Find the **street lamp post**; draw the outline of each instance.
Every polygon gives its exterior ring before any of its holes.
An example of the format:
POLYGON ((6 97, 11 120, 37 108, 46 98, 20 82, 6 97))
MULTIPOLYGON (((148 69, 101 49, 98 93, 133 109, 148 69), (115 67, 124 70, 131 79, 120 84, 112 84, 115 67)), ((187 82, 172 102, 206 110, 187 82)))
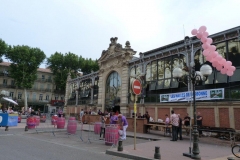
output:
POLYGON ((185 76, 187 76, 191 82, 192 83, 193 99, 193 113, 194 117, 193 136, 193 147, 191 157, 193 159, 201 159, 200 155, 198 154, 200 153, 199 148, 198 142, 199 140, 199 136, 197 128, 197 122, 196 107, 195 90, 195 86, 197 83, 206 81, 208 76, 211 75, 212 71, 212 67, 206 64, 202 65, 200 69, 200 71, 195 71, 195 65, 193 61, 190 63, 191 69, 191 73, 188 75, 183 75, 182 69, 178 68, 178 67, 173 70, 173 77, 177 79, 178 82, 181 82, 181 79, 185 76))

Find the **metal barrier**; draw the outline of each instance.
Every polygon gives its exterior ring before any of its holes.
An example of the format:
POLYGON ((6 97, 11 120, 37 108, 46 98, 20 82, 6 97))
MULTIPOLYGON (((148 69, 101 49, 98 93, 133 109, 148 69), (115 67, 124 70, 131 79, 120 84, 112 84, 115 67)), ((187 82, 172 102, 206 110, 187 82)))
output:
POLYGON ((119 138, 119 125, 115 124, 117 125, 113 124, 109 124, 111 125, 106 125, 105 132, 105 144, 108 145, 112 145, 110 146, 115 147, 117 145, 119 138))
MULTIPOLYGON (((103 140, 105 139, 100 137, 101 127, 102 123, 100 122, 96 122, 94 123, 89 123, 88 126, 88 130, 86 130, 87 134, 87 142, 90 143, 93 141, 104 142, 103 140)), ((104 135, 102 132, 102 137, 104 137, 104 135)))
POLYGON ((55 133, 57 129, 56 119, 52 120, 52 116, 51 115, 47 113, 47 114, 44 115, 46 116, 45 119, 46 117, 45 121, 41 116, 40 118, 40 122, 38 126, 35 126, 35 130, 37 133, 42 132, 49 132, 53 134, 55 137, 55 133))

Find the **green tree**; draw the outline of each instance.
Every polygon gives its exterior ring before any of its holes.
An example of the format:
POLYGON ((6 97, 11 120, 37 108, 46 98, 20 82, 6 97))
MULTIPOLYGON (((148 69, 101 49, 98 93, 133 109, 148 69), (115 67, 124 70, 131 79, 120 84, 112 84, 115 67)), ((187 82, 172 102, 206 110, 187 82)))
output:
POLYGON ((53 73, 54 77, 54 81, 56 85, 57 88, 61 90, 65 90, 68 73, 71 73, 71 77, 74 78, 77 76, 76 72, 79 68, 79 57, 76 55, 70 52, 65 54, 65 55, 61 53, 57 52, 54 52, 56 53, 52 55, 48 58, 47 59, 47 64, 53 73))
POLYGON ((52 55, 48 58, 47 59, 47 64, 53 73, 54 77, 54 81, 58 89, 66 91, 65 90, 66 86, 66 82, 68 74, 69 73, 71 73, 71 78, 76 78, 77 76, 77 72, 80 68, 84 74, 90 73, 92 71, 90 70, 97 71, 98 69, 98 65, 97 61, 94 61, 90 59, 85 59, 81 56, 79 56, 73 53, 66 53, 65 55, 59 52, 54 52, 56 53, 52 55))
POLYGON ((7 44, 1 39, 0 40, 0 64, 2 61, 2 57, 5 53, 7 48, 7 44))
POLYGON ((24 97, 25 97, 24 101, 25 105, 25 109, 27 109, 27 89, 31 89, 34 83, 34 82, 37 78, 37 70, 40 65, 46 57, 44 53, 44 52, 37 48, 32 48, 28 46, 14 46, 13 47, 9 46, 7 50, 5 55, 8 60, 10 60, 11 64, 9 69, 11 77, 15 80, 15 83, 17 87, 25 89, 24 90, 24 97))

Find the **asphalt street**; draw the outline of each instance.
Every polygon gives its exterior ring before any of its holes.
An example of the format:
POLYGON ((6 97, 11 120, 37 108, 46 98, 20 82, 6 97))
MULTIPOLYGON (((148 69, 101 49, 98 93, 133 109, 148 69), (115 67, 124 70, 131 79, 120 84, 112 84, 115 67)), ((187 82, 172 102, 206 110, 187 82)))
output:
MULTIPOLYGON (((22 131, 25 129, 21 128, 11 129, 6 133, 2 127, 0 130, 0 154, 1 160, 55 160, 91 160, 100 159, 107 160, 112 160, 125 159, 118 157, 104 154, 106 150, 112 147, 105 145, 104 141, 99 139, 99 135, 95 135, 94 133, 90 133, 83 131, 80 135, 80 131, 75 135, 67 135, 66 132, 54 132, 54 134, 51 132, 45 133, 47 132, 36 133, 38 132, 31 133, 22 131)), ((133 144, 133 138, 127 138, 127 140, 123 142, 125 146, 133 144)), ((136 143, 143 143, 149 140, 138 139, 136 143)))

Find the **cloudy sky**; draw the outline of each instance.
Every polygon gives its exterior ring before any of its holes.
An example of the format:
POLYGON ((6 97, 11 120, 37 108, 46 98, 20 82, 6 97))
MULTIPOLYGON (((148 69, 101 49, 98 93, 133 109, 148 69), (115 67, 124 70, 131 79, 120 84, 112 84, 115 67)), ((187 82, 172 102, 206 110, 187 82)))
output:
POLYGON ((191 29, 198 28, 202 25, 207 26, 209 34, 213 34, 240 25, 239 11, 240 0, 159 0, 66 0, 0 0, 0 38, 10 45, 27 45, 33 47, 37 47, 44 51, 48 57, 57 51, 62 53, 71 52, 86 58, 98 59, 101 55, 102 51, 107 49, 109 45, 111 37, 118 37, 118 42, 124 46, 126 41, 130 41, 132 48, 138 52, 143 52, 157 48, 183 39, 185 35, 191 36, 191 29))

